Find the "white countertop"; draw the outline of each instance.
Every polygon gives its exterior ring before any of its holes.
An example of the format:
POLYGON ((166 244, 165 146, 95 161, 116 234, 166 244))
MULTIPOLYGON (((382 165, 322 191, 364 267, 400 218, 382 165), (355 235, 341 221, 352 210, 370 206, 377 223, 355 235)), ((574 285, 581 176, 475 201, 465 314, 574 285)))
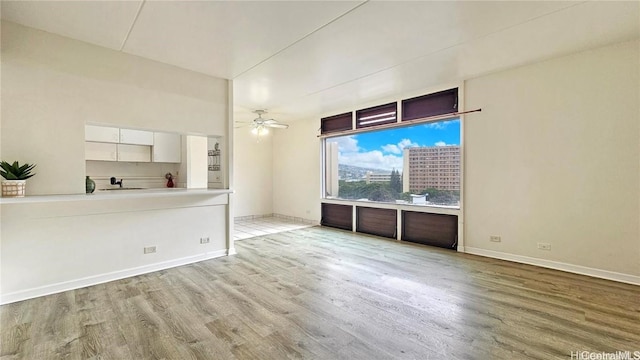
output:
POLYGON ((16 204, 27 203, 50 202, 79 201, 111 200, 114 199, 127 199, 156 197, 201 195, 204 196, 214 196, 233 193, 235 190, 225 189, 197 189, 175 188, 156 188, 152 189, 118 190, 97 190, 91 194, 44 195, 35 195, 16 198, 4 197, 0 197, 0 204, 16 204))

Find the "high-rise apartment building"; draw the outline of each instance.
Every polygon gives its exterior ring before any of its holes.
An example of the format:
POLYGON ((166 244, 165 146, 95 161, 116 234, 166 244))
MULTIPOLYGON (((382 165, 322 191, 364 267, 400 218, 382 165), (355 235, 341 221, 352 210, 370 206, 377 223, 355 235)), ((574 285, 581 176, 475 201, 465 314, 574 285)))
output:
POLYGON ((403 154, 403 192, 411 192, 415 193, 420 192, 428 188, 434 188, 440 190, 460 190, 460 146, 435 146, 433 147, 419 147, 405 148, 403 154))

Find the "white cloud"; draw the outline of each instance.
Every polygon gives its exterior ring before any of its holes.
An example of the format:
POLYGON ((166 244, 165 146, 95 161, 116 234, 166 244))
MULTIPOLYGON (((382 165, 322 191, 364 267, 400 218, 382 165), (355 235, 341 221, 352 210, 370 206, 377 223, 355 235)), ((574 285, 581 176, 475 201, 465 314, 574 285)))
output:
POLYGON ((368 168, 386 170, 390 171, 394 169, 401 170, 403 165, 403 160, 402 156, 388 155, 384 155, 380 150, 372 150, 374 151, 362 152, 340 153, 339 158, 339 163, 342 164, 368 168))
POLYGON ((432 122, 434 123, 429 123, 424 125, 424 127, 431 129, 442 130, 447 128, 448 122, 432 122))
POLYGON ((394 144, 388 144, 383 146, 382 147, 383 151, 386 152, 395 154, 399 154, 402 152, 398 146, 394 144))
POLYGON ((344 136, 330 139, 326 142, 331 142, 338 143, 339 153, 339 163, 341 164, 390 171, 394 169, 402 171, 403 165, 403 160, 402 153, 405 148, 421 146, 408 139, 403 139, 396 144, 389 144, 381 146, 381 150, 364 151, 358 144, 358 140, 352 136, 344 136))
POLYGON ((398 145, 402 151, 404 148, 415 147, 421 146, 417 143, 412 142, 410 139, 402 139, 398 144, 398 145))
POLYGON ((447 143, 443 141, 439 141, 434 143, 434 146, 455 146, 458 144, 447 144, 447 143))
POLYGON ((413 143, 410 139, 402 139, 399 143, 395 144, 389 144, 382 146, 382 150, 385 152, 396 154, 401 154, 405 148, 414 147, 416 147, 421 146, 417 143, 413 143))
POLYGON ((439 130, 443 130, 447 128, 449 124, 451 124, 456 123, 460 121, 459 119, 453 119, 455 120, 438 121, 425 124, 424 127, 431 129, 439 130))
POLYGON ((339 152, 355 152, 359 151, 358 140, 356 140, 353 135, 349 136, 344 136, 328 139, 327 142, 333 142, 338 143, 339 152))

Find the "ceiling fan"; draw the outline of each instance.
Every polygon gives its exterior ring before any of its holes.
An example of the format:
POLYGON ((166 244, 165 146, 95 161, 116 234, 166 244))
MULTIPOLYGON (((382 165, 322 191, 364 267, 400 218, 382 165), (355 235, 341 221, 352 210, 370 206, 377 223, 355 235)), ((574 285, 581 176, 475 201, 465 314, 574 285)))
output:
POLYGON ((252 133, 256 134, 258 136, 264 135, 268 134, 268 128, 272 128, 285 129, 289 127, 289 125, 279 122, 274 119, 266 119, 261 116, 268 112, 265 110, 255 110, 254 113, 258 114, 258 117, 249 122, 252 133))

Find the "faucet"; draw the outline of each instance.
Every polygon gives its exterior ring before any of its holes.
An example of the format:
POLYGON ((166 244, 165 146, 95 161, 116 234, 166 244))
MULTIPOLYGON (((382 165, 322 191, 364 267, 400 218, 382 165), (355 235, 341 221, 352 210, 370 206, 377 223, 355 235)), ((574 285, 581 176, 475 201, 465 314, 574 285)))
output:
POLYGON ((123 185, 123 181, 121 178, 120 181, 116 181, 116 179, 115 177, 111 177, 110 180, 110 184, 113 185, 119 185, 121 189, 123 185))

